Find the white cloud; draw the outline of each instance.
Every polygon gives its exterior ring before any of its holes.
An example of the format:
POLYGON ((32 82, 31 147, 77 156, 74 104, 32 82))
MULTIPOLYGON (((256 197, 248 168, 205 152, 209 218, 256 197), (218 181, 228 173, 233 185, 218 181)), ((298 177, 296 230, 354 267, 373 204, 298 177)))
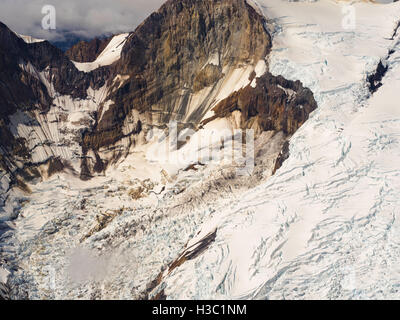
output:
POLYGON ((0 21, 4 23, 14 31, 18 33, 48 40, 62 40, 66 33, 74 34, 81 37, 92 38, 104 34, 132 31, 152 12, 158 9, 165 0, 83 0, 1 0, 0 9, 0 21), (56 30, 43 30, 41 22, 43 18, 42 9, 43 5, 53 5, 56 9, 56 30))

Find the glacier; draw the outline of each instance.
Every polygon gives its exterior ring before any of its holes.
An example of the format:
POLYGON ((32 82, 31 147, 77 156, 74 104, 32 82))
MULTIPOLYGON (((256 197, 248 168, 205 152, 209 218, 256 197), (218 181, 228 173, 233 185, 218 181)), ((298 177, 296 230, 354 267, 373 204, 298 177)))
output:
MULTIPOLYGON (((351 4, 357 20, 351 29, 343 25, 345 2, 322 0, 314 2, 290 2, 282 0, 251 0, 250 4, 266 17, 266 27, 273 36, 272 52, 268 59, 268 68, 273 74, 300 81, 312 90, 319 107, 290 140, 290 156, 272 177, 271 166, 281 137, 261 136, 255 145, 266 155, 259 178, 242 177, 231 179, 231 168, 215 164, 185 172, 174 168, 177 179, 166 184, 163 194, 152 193, 134 202, 128 192, 135 181, 151 177, 158 184, 153 172, 170 169, 146 156, 150 148, 160 148, 159 144, 138 147, 128 158, 89 182, 65 173, 57 174, 34 186, 29 197, 14 189, 9 190, 7 176, 0 177, 2 208, 11 217, 19 211, 18 218, 10 222, 2 216, 8 227, 0 231, 2 262, 0 282, 7 283, 14 296, 32 299, 122 299, 143 298, 143 292, 150 291, 150 298, 162 294, 171 299, 400 299, 400 196, 400 112, 397 100, 400 84, 400 31, 396 32, 400 19, 400 3, 385 4, 358 2, 351 4), (389 67, 377 91, 371 94, 367 78, 375 72, 380 62, 389 67), (205 250, 173 268, 164 267, 190 254, 204 244, 205 250)), ((236 77, 228 91, 235 91, 248 81, 248 71, 236 77)), ((82 113, 74 101, 68 101, 71 111, 80 121, 82 113)), ((90 101, 79 102, 90 111, 93 107, 90 101)), ((27 137, 30 133, 23 126, 18 129, 27 137)), ((260 65, 256 75, 264 73, 266 67, 260 65)), ((102 98, 102 89, 91 96, 102 98)), ((115 51, 110 54, 112 61, 118 58, 115 51)), ((57 97, 60 103, 70 97, 57 97)))

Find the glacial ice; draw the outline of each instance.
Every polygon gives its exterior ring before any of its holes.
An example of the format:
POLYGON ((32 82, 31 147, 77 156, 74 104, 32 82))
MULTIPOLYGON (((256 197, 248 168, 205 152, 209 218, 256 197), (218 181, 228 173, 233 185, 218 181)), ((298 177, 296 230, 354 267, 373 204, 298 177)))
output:
MULTIPOLYGON (((109 169, 104 176, 85 182, 66 174, 56 175, 33 187, 31 196, 26 203, 20 203, 21 195, 9 192, 6 209, 20 207, 20 216, 13 222, 14 234, 2 234, 0 249, 11 261, 21 267, 8 282, 19 297, 29 291, 28 298, 82 298, 125 299, 136 298, 161 272, 164 278, 155 291, 163 291, 169 299, 253 298, 258 299, 400 299, 400 229, 399 220, 400 196, 400 111, 397 98, 400 85, 400 36, 390 39, 400 18, 400 4, 354 3, 357 20, 353 30, 343 29, 342 3, 326 0, 315 2, 289 2, 281 0, 252 0, 252 4, 265 14, 268 28, 273 35, 273 50, 268 62, 269 69, 273 74, 300 81, 314 92, 319 107, 291 139, 289 158, 274 176, 253 187, 247 177, 231 182, 227 169, 213 165, 186 172, 170 169, 177 181, 166 183, 166 190, 160 195, 154 194, 134 202, 129 195, 130 183, 141 174, 148 176, 165 168, 159 163, 147 163, 145 156, 148 147, 141 147, 124 161, 109 169), (168 273, 165 267, 180 256, 185 249, 199 242, 216 230, 216 239, 202 254, 184 263, 168 273), (375 95, 369 92, 366 80, 382 59, 390 67, 375 95), (103 213, 112 216, 105 227, 82 241, 83 237, 96 228, 96 222, 103 213), (86 273, 76 281, 76 274, 70 270, 78 270, 90 264, 97 273, 86 273)), ((244 70, 242 78, 233 76, 239 88, 248 80, 248 72, 244 70)), ((79 119, 79 106, 70 101, 71 109, 79 119)), ((276 147, 272 141, 265 152, 274 154, 276 147)), ((0 179, 3 190, 8 190, 8 180, 0 179)))

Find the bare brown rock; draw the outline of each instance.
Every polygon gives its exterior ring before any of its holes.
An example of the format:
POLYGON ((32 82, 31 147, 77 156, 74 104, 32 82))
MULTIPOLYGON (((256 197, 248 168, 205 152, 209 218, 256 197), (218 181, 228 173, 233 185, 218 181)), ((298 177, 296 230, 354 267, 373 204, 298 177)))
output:
POLYGON ((112 37, 108 37, 103 39, 96 38, 90 41, 81 41, 73 46, 64 53, 70 60, 82 63, 87 62, 94 62, 101 52, 106 48, 110 41, 111 41, 112 37))

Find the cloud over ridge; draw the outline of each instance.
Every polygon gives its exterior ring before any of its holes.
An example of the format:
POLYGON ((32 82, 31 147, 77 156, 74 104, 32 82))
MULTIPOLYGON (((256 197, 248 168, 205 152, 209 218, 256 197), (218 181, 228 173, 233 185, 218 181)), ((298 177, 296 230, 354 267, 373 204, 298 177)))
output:
POLYGON ((88 0, 84 1, 78 0, 71 0, 67 1, 59 0, 1 0, 0 9, 0 21, 4 23, 14 31, 18 33, 52 41, 62 41, 67 35, 90 39, 101 35, 133 31, 137 25, 141 23, 149 14, 160 7, 165 0, 88 0), (42 27, 42 20, 44 16, 41 9, 46 5, 53 5, 56 10, 56 30, 44 30, 42 27))

